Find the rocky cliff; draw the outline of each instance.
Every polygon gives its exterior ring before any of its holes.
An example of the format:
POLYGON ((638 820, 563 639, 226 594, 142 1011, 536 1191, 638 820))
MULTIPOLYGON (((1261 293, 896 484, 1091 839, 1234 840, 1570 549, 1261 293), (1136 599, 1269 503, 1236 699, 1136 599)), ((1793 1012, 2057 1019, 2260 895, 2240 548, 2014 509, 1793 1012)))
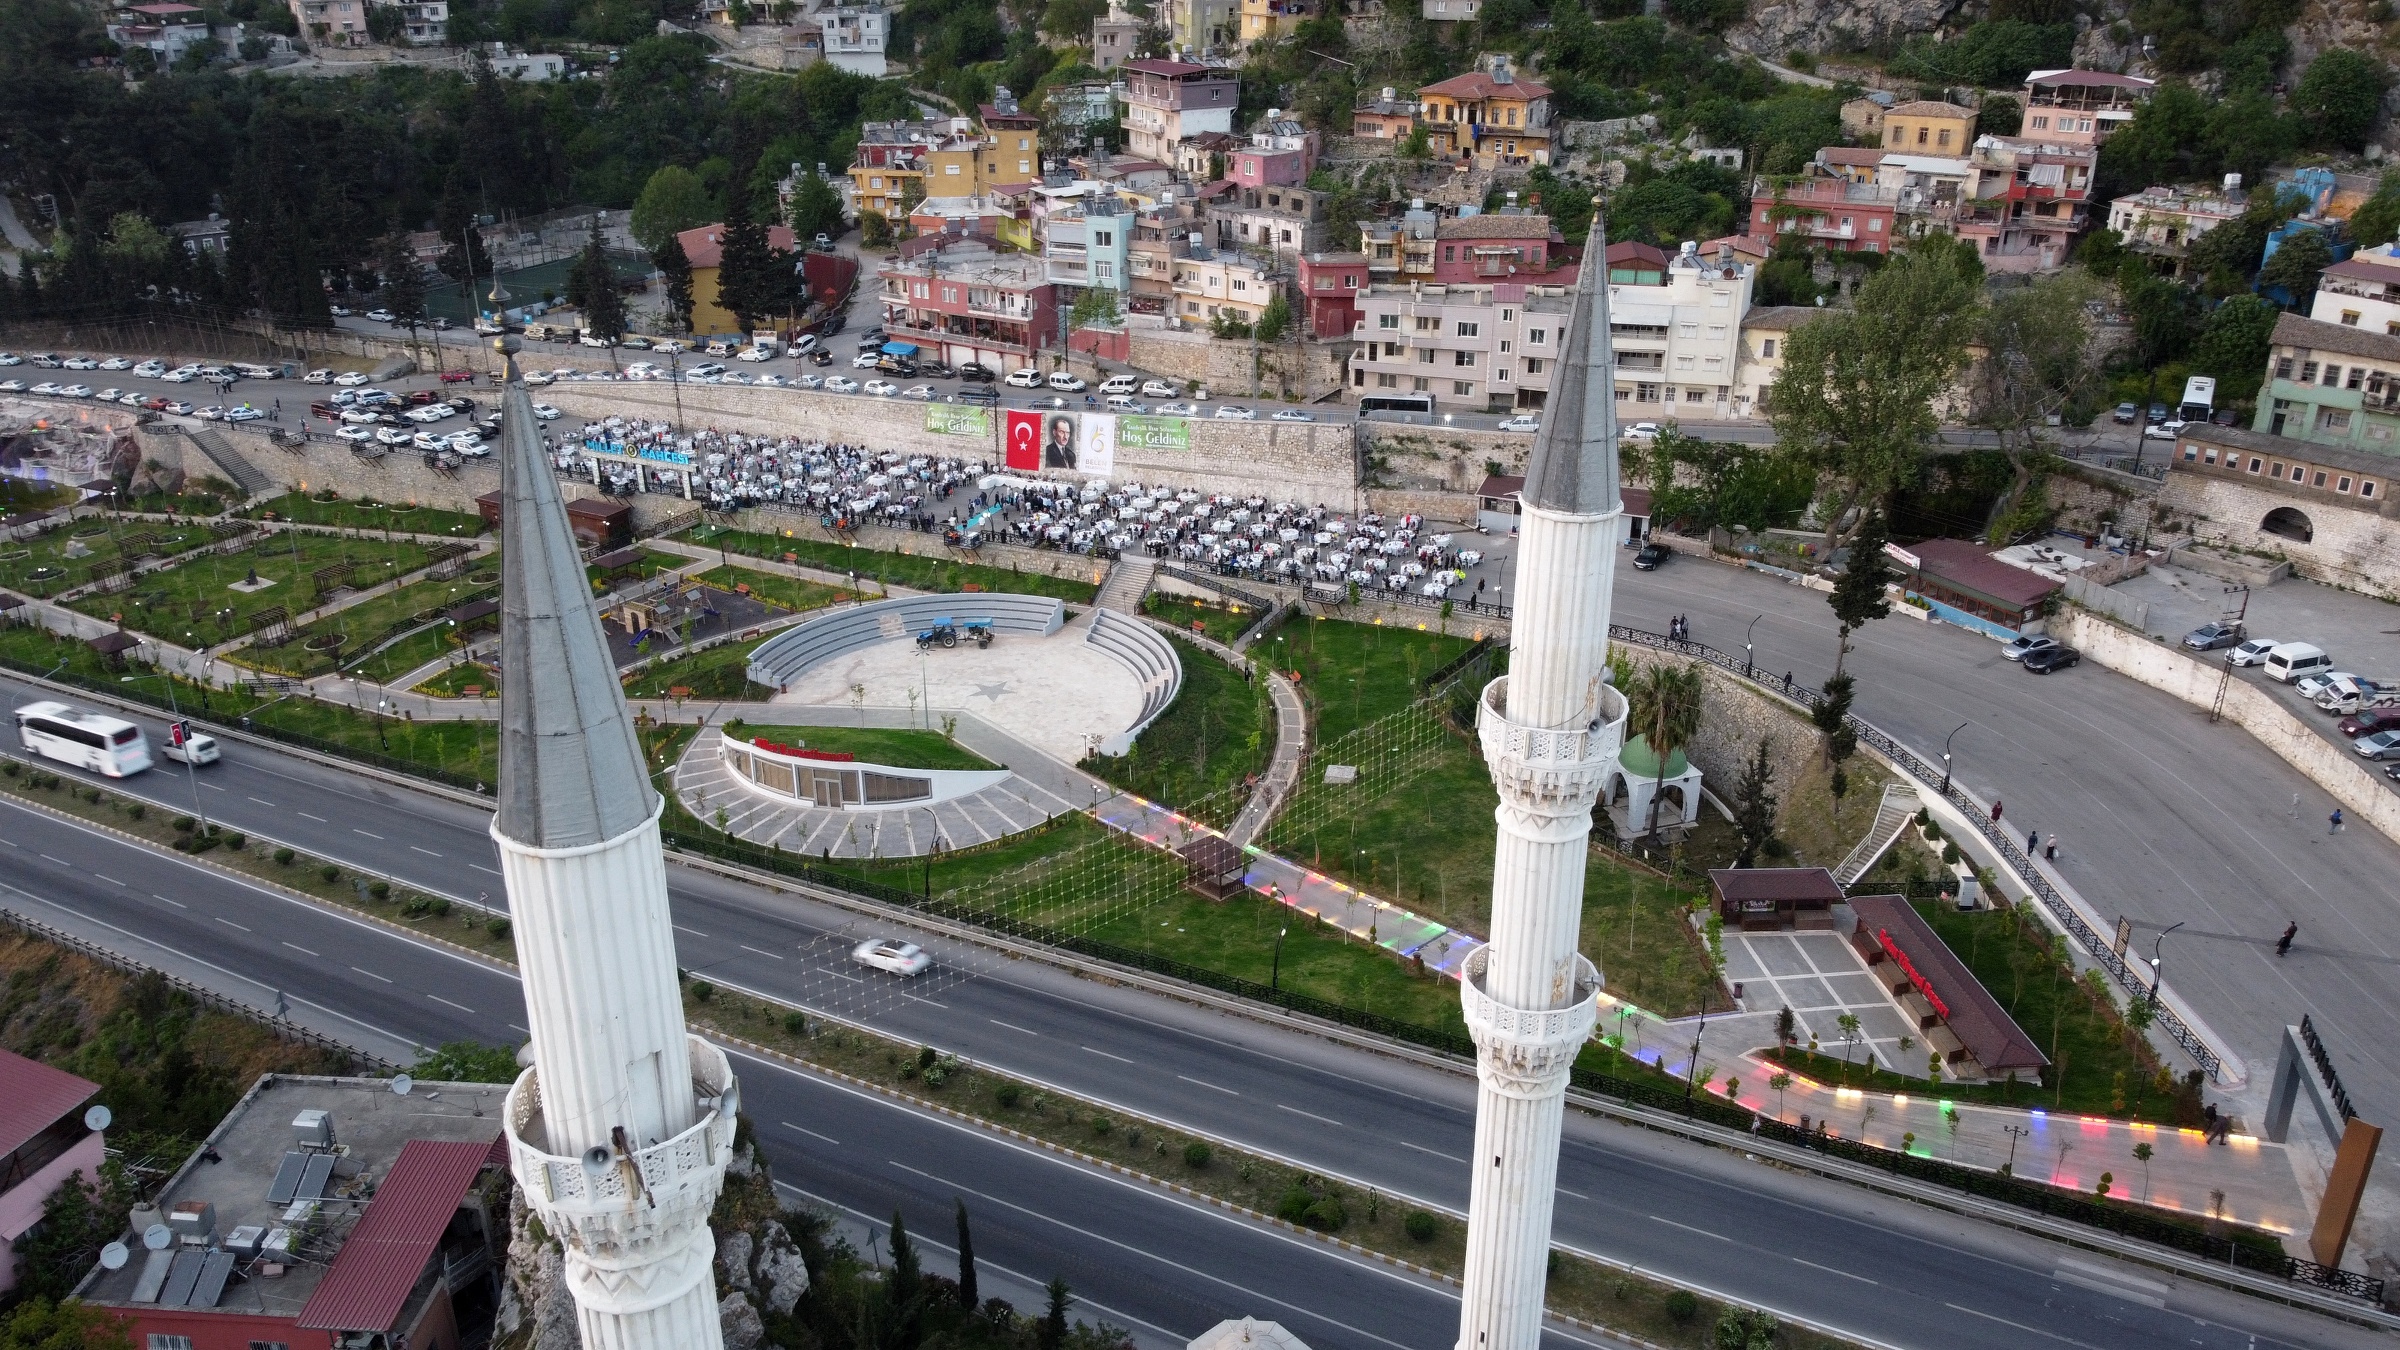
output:
POLYGON ((1905 39, 1963 26, 1981 15, 1982 0, 1782 0, 1772 4, 1754 6, 1747 19, 1727 31, 1726 40, 1734 48, 1773 60, 1797 50, 1826 55, 1896 46, 1905 39))

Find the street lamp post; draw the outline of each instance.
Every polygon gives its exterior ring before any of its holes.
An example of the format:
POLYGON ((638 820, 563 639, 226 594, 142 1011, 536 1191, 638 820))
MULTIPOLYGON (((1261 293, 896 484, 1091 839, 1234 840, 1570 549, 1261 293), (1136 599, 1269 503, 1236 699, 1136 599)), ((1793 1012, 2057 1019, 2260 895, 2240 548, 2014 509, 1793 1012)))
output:
POLYGON ((1947 796, 1950 789, 1952 778, 1952 743, 1959 731, 1964 729, 1972 722, 1963 722, 1946 737, 1942 757, 1944 768, 1944 774, 1940 790, 1941 795, 1947 796))
POLYGON ((1280 927, 1276 941, 1271 969, 1271 990, 1279 992, 1280 954, 1284 939, 1288 932, 1288 926, 1280 927))
POLYGON ((2153 968, 2153 979, 2148 996, 2148 1003, 2153 1012, 2157 1007, 2163 982, 2163 939, 2184 924, 2182 920, 2162 930, 2154 940, 2154 949, 2150 964, 2153 968))
POLYGON ((1745 653, 1745 679, 1753 674, 1753 649, 1752 636, 1757 622, 1764 617, 1762 613, 1753 619, 1746 628, 1744 641, 1745 653))
POLYGON ((2013 1124, 2005 1124, 2001 1127, 2011 1138, 2009 1157, 2001 1170, 2004 1174, 2013 1175, 2013 1157, 2019 1142, 2030 1134, 2030 1127, 2013 1124))
MULTIPOLYGON (((208 826, 198 793, 197 765, 190 758, 187 751, 185 766, 186 777, 190 780, 194 806, 194 817, 197 822, 201 833, 205 835, 208 826)), ((179 705, 172 678, 162 673, 146 676, 132 675, 121 677, 121 683, 131 683, 152 679, 163 680, 169 693, 171 713, 177 723, 181 721, 179 705)))
POLYGON ((1699 1076, 1699 1056, 1706 1025, 1705 996, 1704 991, 1704 1010, 1696 1028, 1690 1062, 1687 1068, 1684 1102, 1687 1115, 1690 1110, 1692 1098, 1699 1076))

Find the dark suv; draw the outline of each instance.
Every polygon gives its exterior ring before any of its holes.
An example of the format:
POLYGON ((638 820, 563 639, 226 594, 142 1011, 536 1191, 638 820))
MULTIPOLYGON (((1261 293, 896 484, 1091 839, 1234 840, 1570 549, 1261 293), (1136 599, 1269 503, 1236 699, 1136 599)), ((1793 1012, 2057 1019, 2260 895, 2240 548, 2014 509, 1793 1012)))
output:
POLYGON ((1633 565, 1638 570, 1655 570, 1672 558, 1672 551, 1663 545, 1653 542, 1645 542, 1637 552, 1633 560, 1633 565))
POLYGON ((994 371, 980 364, 971 362, 960 365, 956 372, 958 378, 971 383, 989 384, 996 383, 998 376, 994 371))

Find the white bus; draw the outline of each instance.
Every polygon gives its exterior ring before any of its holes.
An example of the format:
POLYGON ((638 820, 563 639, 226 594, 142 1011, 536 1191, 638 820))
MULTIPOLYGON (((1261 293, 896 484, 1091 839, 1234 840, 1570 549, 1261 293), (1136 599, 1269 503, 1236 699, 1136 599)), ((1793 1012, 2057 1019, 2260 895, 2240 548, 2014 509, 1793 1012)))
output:
POLYGON ((123 719, 82 712, 65 704, 45 701, 26 705, 15 711, 22 744, 26 750, 110 777, 126 777, 151 767, 152 759, 141 728, 123 719))

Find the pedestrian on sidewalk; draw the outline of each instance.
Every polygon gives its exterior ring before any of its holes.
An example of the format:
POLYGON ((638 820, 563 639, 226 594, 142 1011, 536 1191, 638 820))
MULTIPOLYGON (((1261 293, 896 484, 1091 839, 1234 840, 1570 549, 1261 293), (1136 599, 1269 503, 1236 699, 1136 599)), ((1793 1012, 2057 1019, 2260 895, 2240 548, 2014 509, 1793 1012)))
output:
POLYGON ((2329 836, 2340 832, 2343 828, 2344 818, 2342 810, 2338 807, 2331 812, 2329 819, 2329 836))
POLYGON ((2003 811, 2003 804, 1999 799, 1995 799, 1990 812, 1990 820, 1996 824, 2002 817, 2003 811))
POLYGON ((2032 854, 2036 849, 2039 837, 2038 830, 2029 830, 2027 842, 2025 848, 2028 855, 2032 854))
POLYGON ((2297 933, 2297 922, 2293 921, 2288 923, 2275 945, 2276 955, 2281 957, 2286 955, 2292 945, 2297 933))
POLYGON ((2047 842, 2044 849, 2044 860, 2049 861, 2054 861, 2058 847, 2058 838, 2054 832, 2047 842))

